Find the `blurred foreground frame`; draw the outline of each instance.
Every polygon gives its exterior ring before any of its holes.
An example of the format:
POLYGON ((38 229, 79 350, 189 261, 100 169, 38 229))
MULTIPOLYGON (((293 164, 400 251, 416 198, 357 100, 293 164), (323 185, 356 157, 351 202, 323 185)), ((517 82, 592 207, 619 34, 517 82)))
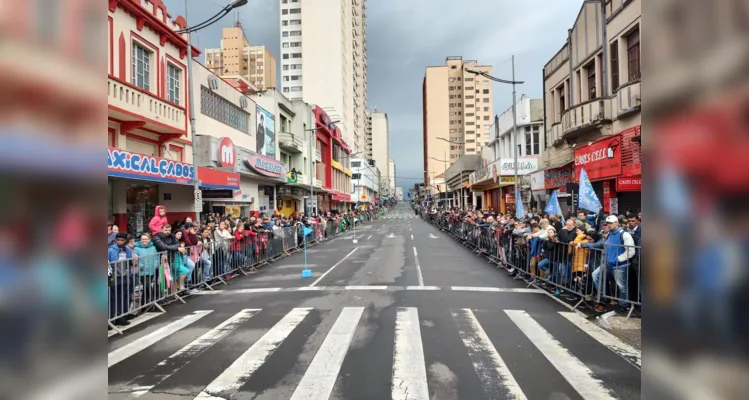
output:
POLYGON ((106 220, 106 168, 104 163, 106 148, 106 85, 104 81, 107 52, 107 30, 106 7, 101 0, 52 0, 32 1, 0 0, 0 161, 0 316, 0 399, 100 399, 106 397, 106 340, 103 333, 107 302, 103 244, 103 227, 106 220))
POLYGON ((749 109, 749 0, 688 1, 684 0, 651 0, 642 2, 645 39, 643 43, 643 107, 645 186, 644 234, 646 253, 643 284, 646 291, 643 310, 643 376, 642 399, 745 399, 749 388, 749 327, 746 304, 749 299, 749 109))

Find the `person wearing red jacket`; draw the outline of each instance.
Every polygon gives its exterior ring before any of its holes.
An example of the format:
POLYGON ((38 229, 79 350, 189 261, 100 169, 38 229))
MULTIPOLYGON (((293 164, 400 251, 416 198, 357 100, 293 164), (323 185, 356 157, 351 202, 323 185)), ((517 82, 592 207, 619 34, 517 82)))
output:
POLYGON ((154 215, 149 223, 149 228, 151 231, 151 235, 154 236, 162 231, 163 226, 168 224, 166 213, 166 207, 162 205, 155 206, 154 215))

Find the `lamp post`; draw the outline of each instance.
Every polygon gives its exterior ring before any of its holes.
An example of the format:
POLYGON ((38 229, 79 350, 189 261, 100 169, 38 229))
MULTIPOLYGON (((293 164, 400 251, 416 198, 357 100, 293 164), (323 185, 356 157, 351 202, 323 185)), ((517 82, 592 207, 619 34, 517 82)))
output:
MULTIPOLYGON (((198 155, 197 148, 195 144, 196 135, 194 98, 192 64, 193 58, 192 54, 191 33, 195 32, 211 25, 225 16, 232 10, 247 4, 248 0, 236 0, 225 7, 211 18, 195 26, 176 31, 177 34, 186 34, 187 50, 188 55, 187 68, 188 102, 189 102, 188 113, 191 129, 191 139, 194 170, 193 181, 195 201, 194 205, 196 214, 195 221, 199 224, 201 220, 200 215, 202 211, 202 204, 197 201, 200 191, 200 184, 198 170, 196 163, 198 155)), ((188 16, 188 0, 185 0, 185 20, 189 21, 188 16)))
MULTIPOLYGON (((314 167, 314 156, 312 148, 316 150, 316 146, 313 146, 314 135, 312 135, 308 141, 308 146, 310 150, 310 154, 309 158, 310 162, 310 184, 310 201, 308 201, 306 206, 305 213, 308 217, 312 214, 312 210, 311 203, 314 196, 314 180, 313 176, 316 176, 316 170, 314 175, 312 174, 314 167)), ((304 130, 305 134, 309 132, 315 132, 320 129, 324 127, 330 129, 330 127, 341 121, 339 120, 335 121, 332 121, 325 125, 319 127, 313 128, 309 128, 304 130)))
MULTIPOLYGON (((459 155, 458 159, 460 171, 460 193, 459 200, 461 208, 465 208, 467 203, 467 194, 464 195, 463 190, 463 160, 459 155)), ((443 138, 437 137, 438 140, 442 140, 450 143, 464 145, 467 143, 463 141, 450 140, 443 138)))
POLYGON ((513 118, 512 139, 514 142, 514 189, 516 209, 517 211, 517 203, 520 197, 518 191, 518 167, 517 163, 518 153, 517 123, 516 104, 516 85, 525 83, 522 81, 515 81, 515 73, 514 54, 511 59, 512 61, 512 80, 509 81, 494 77, 485 72, 466 68, 466 71, 475 75, 479 75, 499 83, 512 84, 512 110, 513 118))

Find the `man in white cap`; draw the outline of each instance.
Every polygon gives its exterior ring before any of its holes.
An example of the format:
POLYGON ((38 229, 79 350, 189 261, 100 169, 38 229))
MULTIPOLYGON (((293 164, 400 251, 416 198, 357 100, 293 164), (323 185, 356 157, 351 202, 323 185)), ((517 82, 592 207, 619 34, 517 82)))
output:
MULTIPOLYGON (((608 227, 609 232, 605 240, 597 243, 579 243, 577 247, 603 248, 607 274, 613 274, 618 289, 614 296, 619 299, 620 311, 628 309, 627 295, 628 275, 630 261, 635 255, 635 242, 631 235, 619 226, 619 218, 615 215, 609 215, 605 221, 608 227)), ((592 274, 593 282, 596 290, 599 290, 599 284, 601 273, 601 267, 597 267, 592 274)))

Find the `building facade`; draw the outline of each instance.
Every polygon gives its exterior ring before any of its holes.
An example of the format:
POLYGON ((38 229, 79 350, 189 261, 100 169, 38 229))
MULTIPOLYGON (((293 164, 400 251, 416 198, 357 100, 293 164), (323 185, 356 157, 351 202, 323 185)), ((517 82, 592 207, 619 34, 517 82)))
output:
POLYGON ((464 60, 460 57, 447 57, 445 65, 427 67, 423 83, 423 125, 424 147, 424 170, 425 182, 434 186, 434 178, 444 173, 447 164, 454 162, 462 154, 474 155, 481 154, 481 149, 489 143, 488 135, 493 118, 492 82, 487 78, 468 72, 469 69, 488 73, 492 71, 491 66, 482 66, 475 60, 464 60))
POLYGON ((205 48, 205 65, 215 74, 222 77, 242 77, 259 90, 277 87, 277 68, 276 59, 266 46, 252 46, 246 38, 241 23, 237 22, 234 27, 224 28, 220 48, 205 48))
POLYGON ((330 117, 340 121, 339 127, 347 143, 356 152, 364 150, 360 145, 365 132, 367 75, 366 40, 366 0, 280 0, 281 84, 282 92, 291 99, 301 99, 308 103, 320 106, 330 117))
POLYGON ((341 129, 332 122, 331 117, 319 106, 313 106, 315 140, 313 164, 315 175, 315 187, 320 187, 319 196, 315 204, 320 212, 335 210, 341 211, 349 209, 354 199, 352 199, 352 171, 350 166, 352 150, 343 139, 341 129))
POLYGON ((395 192, 396 177, 396 168, 394 159, 388 159, 388 171, 386 183, 387 183, 387 196, 390 197, 394 196, 395 192))
POLYGON ((387 171, 389 159, 389 126, 388 117, 385 112, 375 111, 368 112, 368 118, 371 122, 371 136, 366 136, 366 142, 371 145, 372 150, 370 160, 374 160, 375 167, 382 171, 385 178, 388 176, 387 171))
POLYGON ((375 203, 379 195, 379 188, 381 173, 377 167, 373 165, 372 160, 368 160, 363 158, 353 158, 351 162, 351 167, 353 174, 352 181, 352 199, 359 204, 375 203))
MULTIPOLYGON (((186 38, 174 32, 188 25, 181 15, 171 21, 163 2, 142 3, 132 0, 109 1, 108 18, 109 27, 108 116, 108 155, 109 217, 124 231, 135 233, 145 231, 157 205, 166 205, 170 221, 196 217, 193 184, 196 173, 203 189, 239 190, 239 174, 224 170, 212 170, 200 166, 193 161, 186 108, 188 103, 186 64, 189 60, 186 38)), ((199 51, 192 47, 191 56, 199 56, 199 51)))
POLYGON ((543 159, 545 174, 545 189, 557 189, 561 192, 574 192, 580 171, 584 167, 606 212, 619 213, 627 209, 640 209, 641 167, 641 143, 640 112, 641 108, 640 53, 641 0, 614 0, 606 2, 605 9, 598 0, 584 2, 563 46, 543 68, 546 148, 543 159))

